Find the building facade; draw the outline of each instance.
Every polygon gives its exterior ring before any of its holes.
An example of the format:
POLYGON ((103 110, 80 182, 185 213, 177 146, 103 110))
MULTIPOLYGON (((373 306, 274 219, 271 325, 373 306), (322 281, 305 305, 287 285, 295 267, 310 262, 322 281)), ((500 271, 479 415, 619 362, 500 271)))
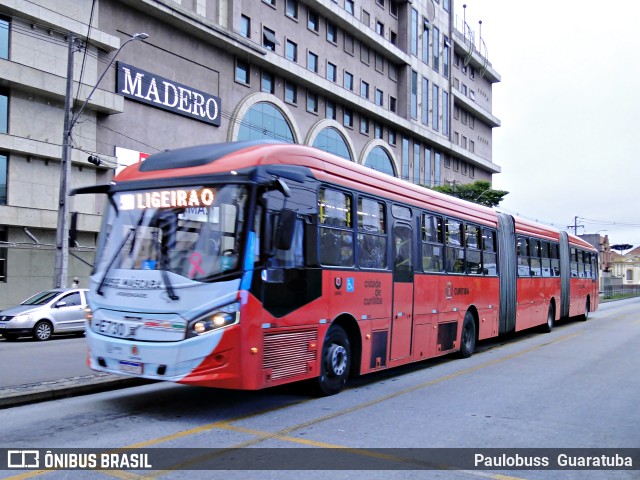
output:
MULTIPOLYGON (((488 61, 480 40, 464 22, 455 22, 453 0, 390 1, 382 0, 61 0, 4 0, 0 5, 0 309, 52 286, 61 176, 70 188, 109 182, 116 170, 162 150, 198 144, 264 138, 312 145, 366 166, 427 186, 488 180, 501 169, 492 160, 492 129, 501 125, 492 112, 492 86, 501 79, 488 61), (64 118, 70 119, 70 173, 61 175, 64 118), (67 98, 73 99, 71 113, 64 107, 67 98)), ((101 219, 103 199, 84 196, 70 198, 71 223, 78 226, 78 237, 70 241, 68 274, 86 285, 101 219)))

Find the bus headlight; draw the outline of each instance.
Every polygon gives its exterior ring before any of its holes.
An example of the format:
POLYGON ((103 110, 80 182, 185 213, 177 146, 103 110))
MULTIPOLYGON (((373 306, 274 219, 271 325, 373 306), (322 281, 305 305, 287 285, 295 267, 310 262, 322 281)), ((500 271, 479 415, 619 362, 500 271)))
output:
POLYGON ((187 331, 187 338, 202 335, 210 332, 239 322, 239 303, 235 302, 220 308, 211 313, 190 322, 187 331))

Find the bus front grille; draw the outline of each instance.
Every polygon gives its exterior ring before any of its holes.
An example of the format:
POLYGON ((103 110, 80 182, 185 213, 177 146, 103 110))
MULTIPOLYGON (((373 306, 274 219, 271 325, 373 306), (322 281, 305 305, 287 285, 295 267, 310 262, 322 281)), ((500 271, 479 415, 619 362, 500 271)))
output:
POLYGON ((304 330, 306 331, 286 332, 265 334, 264 341, 263 369, 270 370, 270 376, 271 380, 276 380, 301 375, 307 373, 309 366, 316 358, 317 350, 316 346, 317 342, 317 330, 304 330))

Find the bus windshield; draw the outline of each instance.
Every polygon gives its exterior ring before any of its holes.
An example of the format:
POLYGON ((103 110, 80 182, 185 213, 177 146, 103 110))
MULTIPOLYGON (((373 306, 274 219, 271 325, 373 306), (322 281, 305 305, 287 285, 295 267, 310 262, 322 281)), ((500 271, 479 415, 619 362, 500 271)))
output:
POLYGON ((120 192, 116 193, 108 204, 102 236, 98 244, 95 273, 105 275, 112 269, 147 270, 160 270, 177 274, 195 281, 205 282, 213 281, 219 276, 236 270, 240 266, 239 254, 245 226, 248 195, 246 186, 225 184, 216 186, 201 186, 120 192))

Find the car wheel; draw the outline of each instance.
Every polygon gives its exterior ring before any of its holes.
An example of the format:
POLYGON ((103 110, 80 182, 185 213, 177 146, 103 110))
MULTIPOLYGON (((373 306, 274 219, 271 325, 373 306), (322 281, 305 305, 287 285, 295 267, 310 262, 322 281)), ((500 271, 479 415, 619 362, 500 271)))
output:
POLYGON ((35 340, 42 341, 46 341, 50 339, 53 331, 52 326, 48 321, 43 320, 38 322, 35 326, 33 330, 33 336, 35 340))

